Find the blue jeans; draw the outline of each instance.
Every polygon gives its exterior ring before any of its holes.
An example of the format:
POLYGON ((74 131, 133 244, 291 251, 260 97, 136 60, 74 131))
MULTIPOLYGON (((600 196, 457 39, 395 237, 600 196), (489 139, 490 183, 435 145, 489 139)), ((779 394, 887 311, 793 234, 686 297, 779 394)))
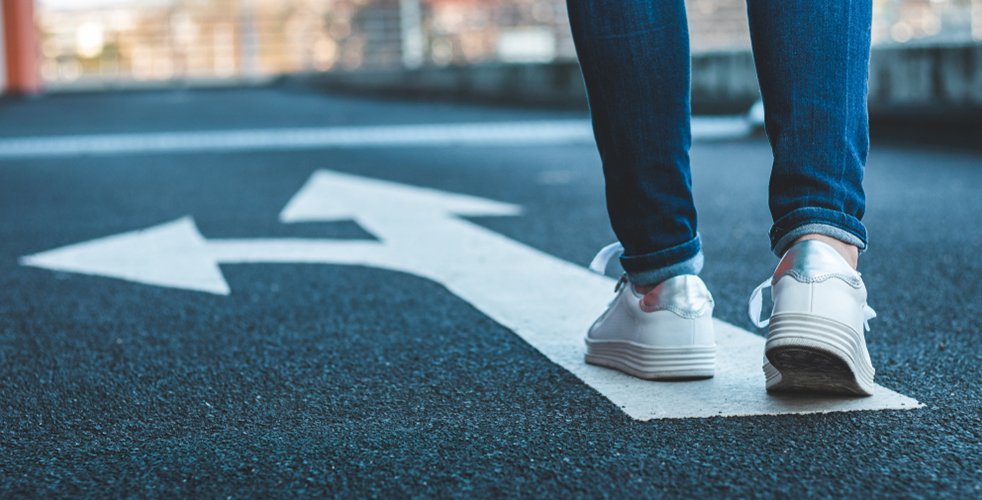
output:
MULTIPOLYGON (((604 170, 608 210, 614 231, 626 250, 620 261, 634 284, 653 285, 678 274, 697 274, 702 268, 702 254, 691 190, 690 162, 690 65, 687 23, 683 0, 568 0, 567 4, 573 35, 587 90, 594 131, 604 170)), ((862 181, 868 148, 867 92, 872 0, 747 0, 754 59, 765 109, 765 126, 774 156, 769 189, 773 225, 770 234, 771 249, 780 257, 796 238, 806 234, 823 234, 864 249, 867 245, 866 227, 860 222, 866 207, 862 181)))

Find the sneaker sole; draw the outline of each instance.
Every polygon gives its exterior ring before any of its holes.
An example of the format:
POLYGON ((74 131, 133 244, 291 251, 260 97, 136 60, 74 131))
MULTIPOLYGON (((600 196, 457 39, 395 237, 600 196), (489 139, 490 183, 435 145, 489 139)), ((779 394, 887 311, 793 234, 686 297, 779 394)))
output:
POLYGON ((771 320, 765 350, 766 360, 763 367, 766 378, 766 387, 769 392, 821 393, 857 396, 871 396, 873 392, 873 382, 874 370, 863 354, 865 347, 862 337, 845 325, 820 316, 796 313, 775 314, 771 320))
POLYGON ((651 347, 629 342, 615 341, 606 341, 600 342, 586 339, 587 348, 585 358, 587 363, 614 369, 642 379, 655 380, 699 379, 712 378, 715 372, 716 358, 716 346, 651 347))

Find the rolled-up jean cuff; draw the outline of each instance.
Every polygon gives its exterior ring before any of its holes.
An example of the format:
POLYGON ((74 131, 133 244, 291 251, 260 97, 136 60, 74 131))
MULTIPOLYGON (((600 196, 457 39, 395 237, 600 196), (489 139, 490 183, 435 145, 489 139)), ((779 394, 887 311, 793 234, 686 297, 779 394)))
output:
POLYGON ((689 274, 697 274, 702 270, 704 259, 702 254, 700 237, 698 235, 689 241, 664 250, 637 256, 621 256, 620 261, 632 284, 640 286, 652 286, 675 276, 689 274))
POLYGON ((780 258, 798 238, 810 234, 817 234, 827 236, 857 247, 860 252, 864 252, 868 246, 866 229, 860 220, 850 215, 838 211, 815 207, 798 208, 775 221, 770 232, 772 251, 780 258))

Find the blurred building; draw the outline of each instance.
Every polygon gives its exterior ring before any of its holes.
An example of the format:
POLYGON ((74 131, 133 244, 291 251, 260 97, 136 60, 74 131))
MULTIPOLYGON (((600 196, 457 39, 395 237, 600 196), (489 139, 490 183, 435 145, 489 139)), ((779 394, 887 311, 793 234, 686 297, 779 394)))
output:
MULTIPOLYGON (((86 82, 120 82, 150 80, 248 78, 292 72, 427 65, 465 64, 483 62, 541 62, 575 57, 563 0, 39 0, 38 23, 42 32, 43 78, 50 84, 86 82)), ((942 43, 982 39, 982 0, 875 0, 874 43, 942 43)), ((687 0, 693 51, 745 49, 749 44, 744 0, 687 0)))

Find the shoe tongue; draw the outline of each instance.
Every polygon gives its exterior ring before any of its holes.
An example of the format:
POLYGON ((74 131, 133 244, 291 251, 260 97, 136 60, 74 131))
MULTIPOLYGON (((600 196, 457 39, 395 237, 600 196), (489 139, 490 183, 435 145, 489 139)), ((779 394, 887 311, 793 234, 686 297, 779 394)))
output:
POLYGON ((792 246, 782 258, 774 274, 775 278, 782 276, 790 271, 803 277, 809 277, 822 274, 839 274, 847 276, 856 276, 856 272, 840 254, 831 246, 826 243, 815 240, 806 240, 792 246))

